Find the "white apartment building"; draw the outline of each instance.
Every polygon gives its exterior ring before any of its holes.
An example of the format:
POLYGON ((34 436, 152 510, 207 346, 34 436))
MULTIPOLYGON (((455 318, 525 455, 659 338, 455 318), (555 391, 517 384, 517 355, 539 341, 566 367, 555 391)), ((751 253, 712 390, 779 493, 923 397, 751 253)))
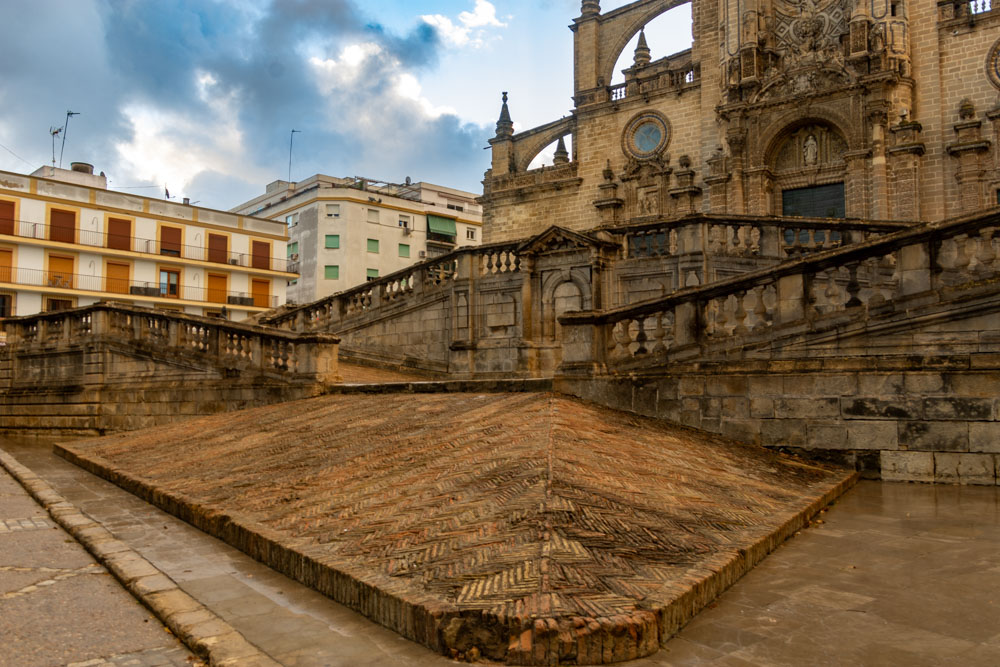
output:
POLYGON ((46 166, 29 175, 0 171, 0 316, 24 315, 88 305, 100 301, 116 301, 201 315, 224 315, 238 320, 283 304, 287 282, 296 275, 288 270, 286 225, 274 221, 107 190, 105 175, 94 175, 92 165, 75 162, 70 170, 46 166))
POLYGON ((234 213, 263 217, 284 222, 289 230, 288 256, 300 277, 289 281, 287 292, 289 302, 306 303, 405 268, 426 258, 446 254, 457 247, 481 244, 482 209, 473 193, 427 183, 392 184, 359 177, 340 178, 317 174, 301 182, 275 181, 267 186, 265 194, 232 209, 234 213))

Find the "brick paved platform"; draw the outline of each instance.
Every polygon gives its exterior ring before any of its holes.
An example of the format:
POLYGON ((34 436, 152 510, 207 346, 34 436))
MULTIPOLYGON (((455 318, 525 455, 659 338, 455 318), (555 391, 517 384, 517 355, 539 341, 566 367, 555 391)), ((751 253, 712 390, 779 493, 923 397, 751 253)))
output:
POLYGON ((326 396, 57 447, 59 453, 409 638, 446 654, 473 659, 480 656, 513 664, 587 664, 612 662, 650 655, 696 613, 855 481, 855 475, 548 393, 513 394, 403 394, 326 396))

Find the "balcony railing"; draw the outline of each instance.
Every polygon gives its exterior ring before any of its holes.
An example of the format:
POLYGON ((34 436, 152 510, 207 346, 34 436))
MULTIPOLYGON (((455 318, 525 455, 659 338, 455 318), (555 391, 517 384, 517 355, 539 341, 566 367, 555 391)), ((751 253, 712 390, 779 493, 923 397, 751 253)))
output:
MULTIPOLYGON (((165 243, 161 241, 130 236, 111 234, 94 230, 74 229, 76 242, 81 245, 130 251, 143 254, 205 261, 246 268, 272 270, 290 272, 289 266, 290 262, 287 258, 265 256, 216 250, 201 246, 165 243)), ((12 236, 36 239, 59 240, 59 232, 69 232, 61 228, 57 228, 55 238, 52 233, 51 226, 45 223, 22 221, 14 221, 12 236)), ((5 231, 0 231, 0 238, 9 234, 5 231)))
POLYGON ((178 295, 168 294, 168 283, 129 280, 104 276, 76 274, 47 270, 0 266, 0 283, 9 283, 17 285, 71 289, 116 294, 125 298, 138 296, 197 301, 226 306, 234 306, 274 308, 278 305, 276 296, 214 289, 201 286, 180 285, 178 295))

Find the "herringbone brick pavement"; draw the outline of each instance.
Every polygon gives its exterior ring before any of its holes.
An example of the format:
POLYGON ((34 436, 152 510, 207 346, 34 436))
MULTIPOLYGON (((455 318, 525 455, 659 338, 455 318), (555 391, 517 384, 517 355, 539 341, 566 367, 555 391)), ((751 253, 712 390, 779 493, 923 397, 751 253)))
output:
POLYGON ((408 637, 441 651, 532 664, 609 662, 646 655, 853 480, 848 473, 551 393, 331 396, 271 406, 73 444, 66 455, 100 473, 408 637))

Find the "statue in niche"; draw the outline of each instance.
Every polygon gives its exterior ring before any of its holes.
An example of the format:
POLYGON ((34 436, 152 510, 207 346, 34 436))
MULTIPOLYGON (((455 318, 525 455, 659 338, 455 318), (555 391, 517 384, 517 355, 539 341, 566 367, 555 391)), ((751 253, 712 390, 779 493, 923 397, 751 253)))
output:
POLYGON ((818 162, 818 143, 814 134, 809 134, 803 145, 803 158, 806 166, 815 166, 818 162))
POLYGON ((646 216, 656 214, 658 207, 658 197, 655 191, 644 191, 641 195, 639 203, 640 215, 646 216))

